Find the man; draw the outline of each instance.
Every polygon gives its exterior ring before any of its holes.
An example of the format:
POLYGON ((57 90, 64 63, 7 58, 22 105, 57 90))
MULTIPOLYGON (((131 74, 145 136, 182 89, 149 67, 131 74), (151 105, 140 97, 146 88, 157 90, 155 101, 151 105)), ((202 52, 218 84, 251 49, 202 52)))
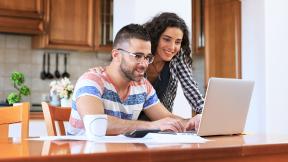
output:
POLYGON ((154 89, 150 83, 144 78, 144 74, 149 64, 152 63, 154 57, 151 53, 151 46, 150 37, 146 30, 141 26, 136 24, 131 24, 122 28, 117 34, 114 41, 112 53, 113 62, 102 72, 97 73, 92 71, 83 74, 77 82, 72 99, 72 109, 69 123, 68 134, 73 135, 80 135, 85 133, 82 118, 83 116, 89 114, 107 114, 108 118, 108 123, 107 134, 120 134, 137 129, 157 129, 181 132, 195 128, 199 124, 200 116, 198 115, 191 119, 183 119, 172 114, 160 103, 154 89), (139 115, 142 110, 153 121, 137 121, 139 115))

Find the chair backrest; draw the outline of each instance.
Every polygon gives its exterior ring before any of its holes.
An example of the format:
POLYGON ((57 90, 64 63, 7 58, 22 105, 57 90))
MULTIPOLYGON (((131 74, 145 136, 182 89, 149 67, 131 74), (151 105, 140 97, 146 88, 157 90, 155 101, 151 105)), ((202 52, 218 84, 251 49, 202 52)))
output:
POLYGON ((45 102, 42 102, 42 108, 44 116, 45 123, 47 128, 47 131, 49 136, 66 135, 66 133, 64 123, 65 121, 69 121, 71 110, 71 108, 65 107, 66 108, 53 106, 45 102), (56 124, 57 122, 58 124, 58 125, 60 132, 59 132, 60 134, 57 133, 56 124))
POLYGON ((8 138, 9 132, 9 124, 21 123, 21 139, 28 138, 29 134, 29 118, 30 104, 27 102, 23 102, 25 103, 21 103, 14 106, 5 107, 1 107, 0 110, 1 117, 0 118, 0 137, 3 138, 8 138))

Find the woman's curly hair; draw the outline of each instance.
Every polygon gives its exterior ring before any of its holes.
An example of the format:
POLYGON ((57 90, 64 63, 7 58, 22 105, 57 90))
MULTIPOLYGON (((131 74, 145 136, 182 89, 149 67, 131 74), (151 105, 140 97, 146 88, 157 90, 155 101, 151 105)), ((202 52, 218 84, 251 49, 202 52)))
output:
POLYGON ((143 25, 150 35, 151 39, 152 49, 152 54, 155 55, 159 40, 161 34, 165 31, 167 27, 176 27, 180 29, 183 33, 183 38, 182 38, 180 54, 186 55, 185 56, 186 60, 189 65, 193 64, 192 63, 192 58, 190 57, 191 51, 189 38, 188 33, 189 35, 187 24, 186 26, 185 21, 176 14, 174 13, 164 12, 156 16, 149 21, 144 24, 143 25))

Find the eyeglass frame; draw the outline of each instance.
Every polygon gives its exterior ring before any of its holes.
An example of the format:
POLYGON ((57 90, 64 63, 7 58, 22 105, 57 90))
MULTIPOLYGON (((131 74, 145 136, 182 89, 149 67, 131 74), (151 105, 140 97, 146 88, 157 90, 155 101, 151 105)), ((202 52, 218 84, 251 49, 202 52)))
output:
POLYGON ((139 63, 142 61, 146 61, 149 65, 150 64, 154 61, 154 54, 153 56, 150 52, 146 57, 144 53, 140 52, 130 52, 121 48, 117 48, 117 50, 125 52, 126 54, 130 54, 129 55, 134 57, 138 64, 139 63), (149 62, 149 58, 150 56, 151 60, 149 62), (138 55, 138 57, 141 56, 141 58, 137 58, 138 55))

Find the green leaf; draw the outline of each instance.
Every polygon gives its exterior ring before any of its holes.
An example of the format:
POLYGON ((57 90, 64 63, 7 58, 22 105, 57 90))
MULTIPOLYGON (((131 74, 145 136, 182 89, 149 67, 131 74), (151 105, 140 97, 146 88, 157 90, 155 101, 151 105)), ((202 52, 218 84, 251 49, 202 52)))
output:
POLYGON ((11 104, 17 103, 21 101, 21 96, 16 93, 10 93, 8 97, 7 98, 8 103, 11 104))
POLYGON ((12 73, 10 78, 12 82, 13 82, 17 85, 19 86, 23 84, 25 80, 24 79, 24 74, 20 72, 15 71, 15 72, 12 73))
POLYGON ((25 85, 23 85, 20 89, 20 94, 26 96, 30 95, 30 93, 31 93, 29 88, 25 85))

